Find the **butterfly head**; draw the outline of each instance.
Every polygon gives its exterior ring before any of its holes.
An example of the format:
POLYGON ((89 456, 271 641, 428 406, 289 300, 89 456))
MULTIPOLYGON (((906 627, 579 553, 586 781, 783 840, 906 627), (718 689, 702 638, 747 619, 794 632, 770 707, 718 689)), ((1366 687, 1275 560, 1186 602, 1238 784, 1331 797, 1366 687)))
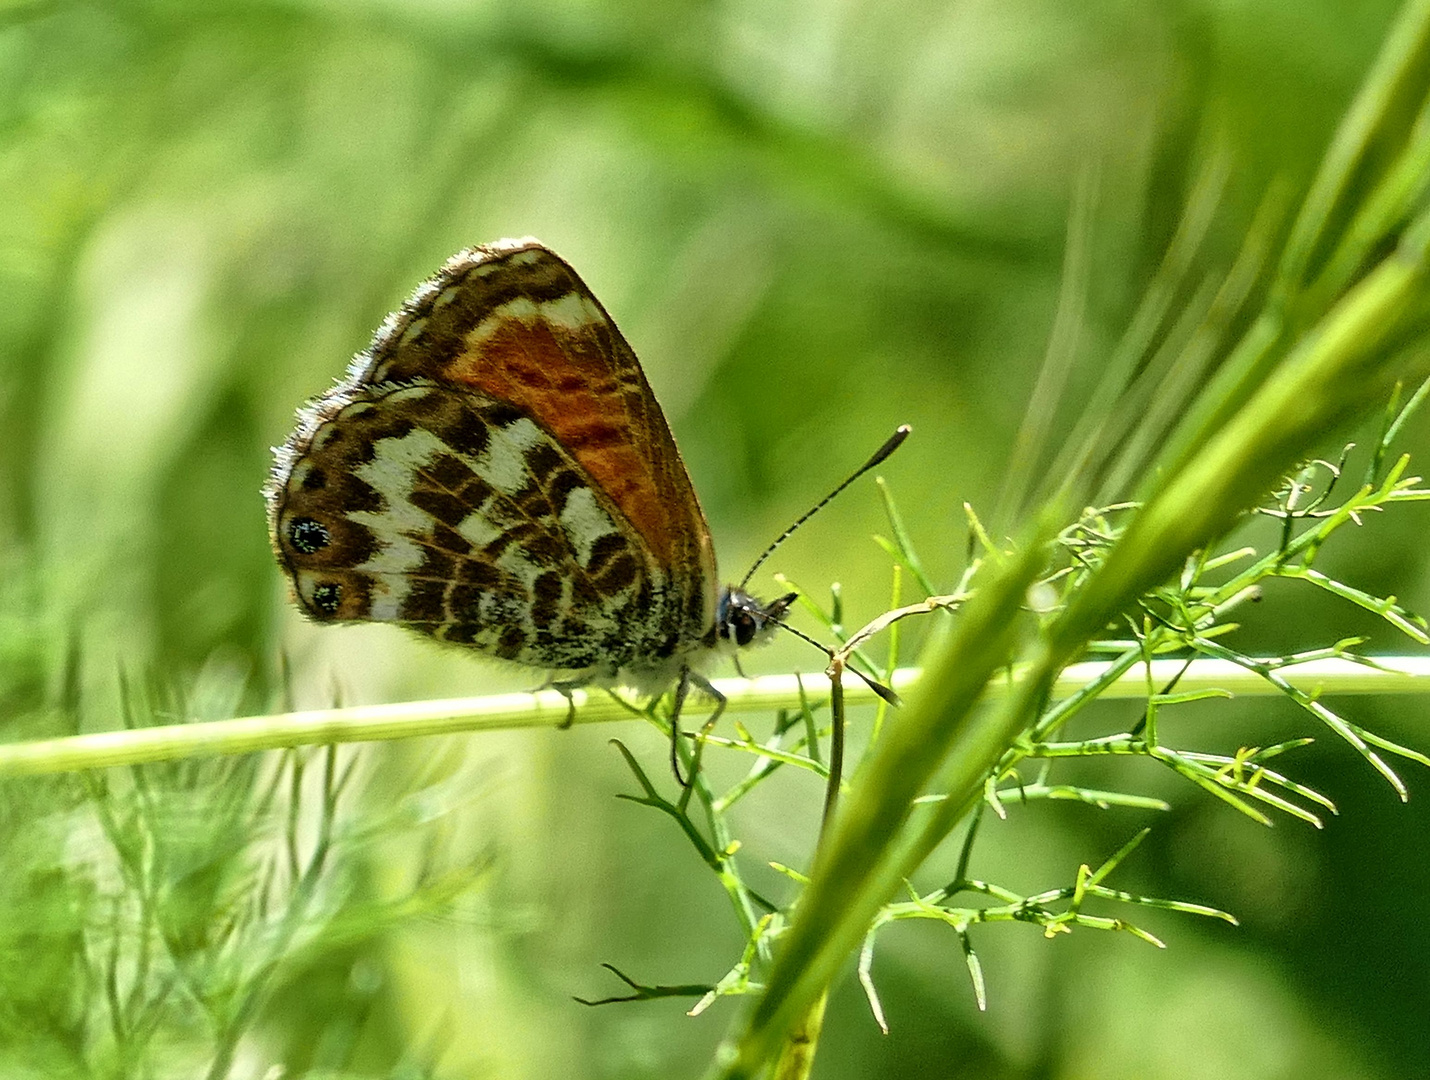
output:
POLYGON ((768 602, 762 601, 736 586, 726 586, 721 592, 717 605, 715 624, 709 633, 709 644, 713 646, 731 645, 737 647, 744 647, 767 638, 780 623, 798 594, 789 593, 768 602))

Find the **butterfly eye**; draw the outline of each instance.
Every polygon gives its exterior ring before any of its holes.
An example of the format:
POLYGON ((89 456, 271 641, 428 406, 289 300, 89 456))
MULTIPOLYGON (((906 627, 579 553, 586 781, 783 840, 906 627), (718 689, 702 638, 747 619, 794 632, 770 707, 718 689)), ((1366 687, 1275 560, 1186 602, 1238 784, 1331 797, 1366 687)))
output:
POLYGON ((293 520, 288 531, 290 543, 295 550, 303 554, 312 554, 328 546, 331 539, 328 529, 321 523, 311 518, 304 517, 293 520))
POLYGON ((754 617, 746 611, 740 611, 732 621, 736 643, 740 646, 748 645, 756 636, 757 626, 754 617))
POLYGON ((337 613, 341 600, 341 588, 338 584, 330 583, 323 583, 315 586, 312 593, 312 603, 317 610, 325 614, 331 615, 337 613))

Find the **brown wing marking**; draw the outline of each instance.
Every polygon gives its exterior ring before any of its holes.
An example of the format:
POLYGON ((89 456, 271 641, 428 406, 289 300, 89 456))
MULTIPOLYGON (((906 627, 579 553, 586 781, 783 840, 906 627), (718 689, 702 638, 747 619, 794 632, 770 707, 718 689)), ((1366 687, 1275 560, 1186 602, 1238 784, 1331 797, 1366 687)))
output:
POLYGON ((663 565, 681 576, 694 570, 703 586, 707 609, 714 604, 715 567, 708 527, 672 437, 631 348, 595 297, 566 262, 533 240, 472 249, 455 257, 382 327, 372 348, 355 362, 354 374, 365 383, 434 378, 470 387, 517 407, 553 433, 609 496, 663 565))
POLYGON ((672 647, 688 646, 705 628, 688 604, 699 591, 669 592, 649 550, 611 502, 590 483, 573 457, 519 409, 469 390, 422 380, 370 388, 322 420, 289 457, 290 471, 269 491, 274 545, 304 610, 321 621, 384 620, 525 664, 573 670, 657 654, 676 624, 672 647), (568 518, 574 500, 585 505, 568 518))

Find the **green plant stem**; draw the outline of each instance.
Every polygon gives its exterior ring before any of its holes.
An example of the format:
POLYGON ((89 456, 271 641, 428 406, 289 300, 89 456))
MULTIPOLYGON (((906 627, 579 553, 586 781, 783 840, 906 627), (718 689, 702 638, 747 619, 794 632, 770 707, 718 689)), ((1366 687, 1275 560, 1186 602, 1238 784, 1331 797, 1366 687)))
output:
MULTIPOLYGON (((560 727, 568 715, 567 700, 555 691, 306 711, 84 734, 51 739, 0 744, 0 776, 69 772, 205 756, 238 754, 296 746, 375 741, 539 727, 560 727)), ((1430 658, 1415 656, 1376 657, 1377 668, 1335 658, 1290 667, 1282 673, 1291 684, 1312 694, 1424 694, 1430 675, 1430 658)), ((772 675, 749 679, 715 680, 715 685, 728 698, 727 715, 800 707, 798 675, 772 675)), ((1241 696, 1277 696, 1280 692, 1246 668, 1220 660, 1195 660, 1180 677, 1178 687, 1186 691, 1219 688, 1241 696)), ((576 724, 645 722, 604 695, 576 691, 576 724)), ((1051 684, 1051 698, 1065 700, 1107 671, 1107 661, 1070 664, 1051 684)), ((1146 697, 1146 668, 1141 663, 1103 688, 1098 696, 1109 699, 1133 699, 1146 697)), ((1150 673, 1153 682, 1167 682, 1187 665, 1184 659, 1153 660, 1150 673)), ((862 682, 844 688, 847 705, 873 705, 879 700, 862 682)), ((1003 697, 1025 677, 1025 669, 988 686, 989 698, 1003 697)), ((897 670, 891 683, 902 693, 919 683, 919 668, 897 670)))
POLYGON ((771 1075, 771 1080, 805 1080, 811 1073, 825 1015, 828 996, 827 992, 817 998, 789 1034, 771 1075))

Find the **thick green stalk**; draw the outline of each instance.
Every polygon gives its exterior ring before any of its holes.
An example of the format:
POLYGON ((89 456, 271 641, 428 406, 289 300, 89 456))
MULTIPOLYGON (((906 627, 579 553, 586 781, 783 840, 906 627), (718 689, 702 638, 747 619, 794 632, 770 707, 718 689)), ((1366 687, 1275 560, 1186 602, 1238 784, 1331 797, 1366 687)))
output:
POLYGON ((1166 580, 1193 553, 1222 534, 1328 435, 1384 399, 1396 379, 1417 378, 1430 369, 1430 352, 1421 341, 1430 318, 1427 260, 1430 214, 1412 220, 1414 185, 1395 187, 1410 194, 1401 208, 1378 206, 1374 213, 1393 231, 1381 239, 1371 228, 1350 231, 1375 242, 1358 265, 1341 244, 1366 199, 1386 190, 1380 180, 1407 155, 1430 88, 1430 0, 1411 0, 1346 119, 1296 220, 1266 304, 1225 378, 1211 383, 1218 397, 1197 402, 1192 388, 1183 388, 1183 429, 1168 441, 1163 463, 1143 479, 1142 506, 1103 564, 1069 594, 1067 608, 1021 651, 1030 673, 997 708, 975 708, 989 681, 1015 655, 1020 608, 1042 565, 1052 507, 1044 507, 1040 528, 1029 530, 1016 560, 979 579, 977 595, 959 614, 957 626, 935 650, 919 693, 889 729, 817 858, 811 880, 766 986, 736 1041, 724 1048, 717 1066, 727 1078, 761 1076, 792 1026, 822 995, 881 907, 977 802, 988 774, 1042 705, 1058 671, 1142 593, 1166 580), (909 820, 913 803, 938 769, 945 799, 921 825, 909 820), (1332 258, 1338 266, 1355 265, 1360 272, 1336 288, 1306 288, 1332 258))
POLYGON ((1027 590, 1044 566, 1043 544, 1053 531, 1046 524, 1007 564, 985 568, 978 591, 943 642, 936 647, 930 677, 900 719, 885 730, 885 742, 858 778, 854 790, 836 816, 829 843, 821 847, 812 878, 763 995, 752 1012, 746 1034, 721 1065, 731 1077, 755 1076, 805 1011, 823 994, 842 960, 858 945, 871 918, 889 896, 882 883, 902 870, 889 841, 903 826, 913 800, 923 793, 950 748, 971 738, 986 741, 970 730, 975 706, 990 680, 1009 663, 1017 642, 1027 590))

